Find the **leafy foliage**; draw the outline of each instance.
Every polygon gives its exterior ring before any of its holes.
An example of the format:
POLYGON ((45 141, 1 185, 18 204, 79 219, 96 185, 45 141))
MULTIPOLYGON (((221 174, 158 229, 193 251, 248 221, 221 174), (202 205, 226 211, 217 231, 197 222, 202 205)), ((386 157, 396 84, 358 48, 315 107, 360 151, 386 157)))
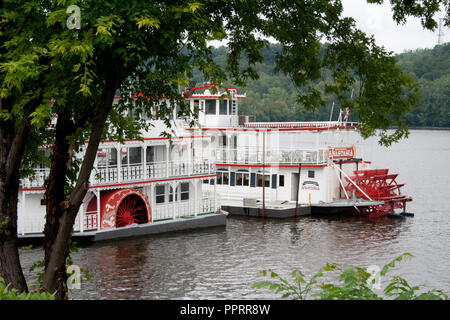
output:
MULTIPOLYGON (((119 140, 134 135, 147 126, 145 120, 161 119, 170 125, 169 116, 175 104, 180 106, 179 114, 197 116, 187 105, 179 89, 186 86, 196 68, 205 80, 220 84, 228 81, 239 86, 245 86, 247 80, 257 78, 255 67, 264 62, 263 49, 268 47, 268 38, 273 38, 280 44, 273 60, 273 72, 285 74, 296 88, 294 102, 316 108, 323 104, 325 94, 334 93, 342 104, 359 113, 364 125, 364 134, 371 135, 376 127, 384 128, 394 123, 399 127, 394 135, 381 137, 385 144, 407 135, 403 114, 416 105, 416 85, 396 66, 391 54, 375 45, 374 40, 358 30, 353 18, 342 18, 343 8, 340 0, 293 1, 255 0, 199 1, 185 0, 173 2, 160 0, 150 1, 115 0, 109 1, 67 1, 18 0, 14 1, 0 1, 0 114, 1 128, 8 128, 8 134, 14 135, 14 125, 25 119, 30 121, 33 146, 54 142, 58 146, 68 144, 70 158, 80 151, 87 137, 94 142, 85 154, 75 190, 79 190, 69 207, 76 213, 86 187, 86 181, 91 172, 102 129, 104 137, 111 135, 119 140), (214 61, 210 44, 212 40, 227 41, 228 47, 223 66, 214 61), (81 20, 80 29, 67 29, 67 7, 74 4, 80 5, 81 20), (328 68, 328 81, 320 90, 314 86, 323 79, 323 67, 328 68), (358 99, 354 103, 347 97, 356 85, 358 99), (112 105, 116 89, 120 89, 121 99, 117 105, 112 105), (57 118, 56 130, 45 130, 53 118, 57 118), (381 91, 377 88, 388 89, 383 97, 374 97, 381 91), (320 44, 325 41, 331 44, 322 52, 320 44), (123 117, 132 106, 134 117, 123 117), (172 103, 161 104, 161 99, 172 103), (108 125, 104 126, 108 115, 108 125)), ((58 168, 69 166, 69 173, 60 174, 65 181, 75 179, 80 163, 69 159, 58 168)), ((58 227, 59 218, 46 224, 66 230, 58 249, 67 247, 68 229, 58 227)), ((430 11, 407 11, 405 15, 428 16, 430 11)), ((48 272, 43 280, 52 285, 55 267, 48 272)), ((32 152, 38 148, 26 146, 29 153, 24 159, 35 161, 32 152)), ((59 267, 60 254, 52 261, 59 267)), ((66 151, 52 158, 66 157, 66 151)), ((0 154, 7 154, 4 147, 0 154)))
MULTIPOLYGON (((276 293, 282 293, 281 299, 289 298, 299 300, 313 299, 324 300, 384 300, 385 298, 376 293, 373 289, 376 278, 364 268, 353 266, 344 266, 335 263, 329 264, 322 268, 308 280, 305 279, 305 275, 298 270, 294 270, 291 275, 293 281, 290 282, 271 270, 265 270, 259 273, 263 276, 269 276, 273 280, 267 281, 262 281, 254 283, 252 287, 259 289, 265 288, 273 291, 276 293), (327 283, 323 282, 319 283, 318 279, 324 277, 325 272, 334 272, 337 271, 341 272, 337 283, 329 282, 327 283)), ((394 276, 383 290, 385 297, 394 300, 448 300, 448 295, 443 291, 434 289, 423 292, 423 287, 416 285, 412 286, 403 278, 398 276, 394 276)), ((407 258, 413 257, 410 253, 405 253, 385 265, 380 272, 380 276, 385 276, 390 269, 394 268, 397 263, 407 258)))
POLYGON ((10 285, 5 285, 4 279, 0 277, 0 300, 54 300, 54 296, 44 292, 28 293, 24 292, 20 293, 16 289, 12 289, 8 286, 10 285))
POLYGON ((415 109, 410 113, 406 117, 408 125, 415 126, 440 127, 450 127, 450 111, 448 107, 450 104, 450 43, 437 46, 432 49, 420 49, 413 51, 406 52, 397 56, 399 63, 404 70, 413 76, 420 85, 420 89, 421 101, 420 108, 415 109))
MULTIPOLYGON (((335 95, 330 92, 325 94, 323 104, 318 108, 313 109, 296 102, 297 90, 288 77, 281 73, 274 73, 274 62, 276 53, 281 50, 280 44, 271 44, 268 48, 261 50, 265 62, 257 65, 255 69, 259 76, 257 80, 250 80, 246 87, 239 88, 241 92, 246 92, 248 99, 241 101, 239 110, 241 114, 255 115, 258 121, 272 121, 276 122, 291 121, 329 121, 331 116, 336 121, 340 109, 345 108, 338 101, 335 95), (331 112, 334 103, 333 114, 331 112)), ((405 120, 407 126, 450 127, 450 112, 447 107, 450 103, 450 44, 444 44, 431 49, 419 49, 394 56, 399 65, 392 68, 394 73, 399 67, 411 76, 419 86, 417 94, 420 95, 420 104, 405 113, 405 120)), ((388 116, 383 105, 387 100, 386 96, 396 88, 394 86, 376 88, 379 99, 374 99, 365 103, 376 102, 380 105, 378 109, 379 122, 384 123, 383 117, 388 116)), ((322 78, 314 83, 314 89, 325 93, 325 88, 331 76, 331 72, 325 68, 322 72, 322 78)), ((226 47, 218 47, 213 50, 214 59, 219 65, 225 62, 226 47)), ((350 114, 349 121, 359 121, 359 110, 353 110, 350 114)), ((203 81, 201 75, 195 74, 193 80, 197 82, 203 81)), ((350 99, 352 95, 347 93, 342 97, 350 99)), ((384 73, 375 74, 376 78, 384 73)), ((398 106, 398 111, 402 106, 401 102, 398 106)), ((353 92, 358 92, 356 86, 353 92)), ((323 50, 328 46, 324 45, 323 50)), ((389 68, 383 72, 388 72, 389 68)))

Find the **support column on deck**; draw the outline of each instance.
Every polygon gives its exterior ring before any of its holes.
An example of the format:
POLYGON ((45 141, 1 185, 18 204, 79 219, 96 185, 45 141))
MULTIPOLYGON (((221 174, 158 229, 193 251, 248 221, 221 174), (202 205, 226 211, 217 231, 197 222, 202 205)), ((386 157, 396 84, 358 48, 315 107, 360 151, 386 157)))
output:
POLYGON ((101 216, 100 199, 100 189, 97 189, 96 193, 97 203, 97 230, 100 230, 101 228, 101 216))
POLYGON ((122 181, 121 175, 122 171, 121 169, 122 155, 122 149, 120 145, 121 144, 117 144, 115 148, 116 148, 117 154, 117 181, 120 182, 122 181))
POLYGON ((193 196, 194 202, 194 216, 197 216, 199 212, 199 206, 198 204, 200 200, 199 199, 198 186, 199 188, 199 180, 195 180, 193 181, 194 189, 194 198, 193 196))
MULTIPOLYGON (((170 186, 172 189, 172 217, 175 221, 176 217, 176 203, 179 202, 175 199, 178 199, 176 192, 177 193, 176 187, 176 183, 172 182, 171 181, 170 186)), ((169 196, 170 194, 170 187, 169 189, 169 196)))
POLYGON ((151 177, 147 176, 147 163, 146 158, 147 160, 146 154, 147 150, 147 146, 144 142, 141 146, 143 150, 142 155, 143 156, 142 160, 144 173, 143 174, 144 179, 149 178, 151 177))
POLYGON ((165 158, 166 162, 166 177, 169 177, 170 176, 169 171, 169 154, 170 144, 167 142, 165 143, 166 147, 166 160, 165 158))
POLYGON ((79 229, 80 233, 83 233, 84 231, 84 222, 85 206, 85 202, 83 201, 80 207, 79 216, 79 229))

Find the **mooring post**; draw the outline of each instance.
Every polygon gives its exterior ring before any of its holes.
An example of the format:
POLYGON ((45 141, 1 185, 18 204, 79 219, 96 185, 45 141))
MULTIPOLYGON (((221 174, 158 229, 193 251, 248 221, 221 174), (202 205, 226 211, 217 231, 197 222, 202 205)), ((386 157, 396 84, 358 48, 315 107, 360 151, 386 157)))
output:
MULTIPOLYGON (((339 163, 340 170, 339 175, 340 181, 342 181, 342 166, 343 160, 341 159, 340 158, 339 163)), ((339 188, 339 197, 341 200, 342 196, 342 190, 343 189, 339 188)), ((342 186, 343 188, 343 185, 342 186)))
POLYGON ((262 212, 262 216, 265 217, 265 131, 263 131, 263 146, 262 169, 262 183, 263 201, 262 212))
POLYGON ((298 205, 299 198, 300 184, 301 165, 301 163, 299 163, 298 178, 297 188, 296 199, 295 216, 296 217, 297 217, 298 205))

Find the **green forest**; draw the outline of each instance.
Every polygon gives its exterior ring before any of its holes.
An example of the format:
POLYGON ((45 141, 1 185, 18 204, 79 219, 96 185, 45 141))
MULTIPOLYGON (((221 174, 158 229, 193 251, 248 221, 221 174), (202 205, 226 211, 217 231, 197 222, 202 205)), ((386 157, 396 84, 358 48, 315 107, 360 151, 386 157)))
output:
MULTIPOLYGON (((247 115, 255 115, 257 121, 326 121, 330 119, 334 96, 326 96, 324 106, 317 110, 310 110, 296 103, 297 90, 288 77, 281 73, 274 73, 275 55, 280 46, 272 43, 269 48, 262 51, 265 62, 256 66, 256 70, 259 76, 258 80, 250 80, 245 88, 238 88, 240 92, 247 94, 248 99, 240 103, 240 114, 247 115)), ((421 98, 420 107, 407 115, 407 124, 411 127, 450 127, 450 43, 437 46, 432 49, 419 49, 403 53, 396 56, 400 66, 420 84, 420 92, 421 98)), ((225 66, 226 62, 226 53, 227 47, 213 48, 214 61, 220 65, 225 66)), ((323 90, 329 73, 325 71, 321 80, 315 83, 316 88, 323 90)), ((332 119, 337 120, 340 109, 339 105, 334 105, 332 119)), ((357 115, 350 114, 349 121, 357 121, 357 115)), ((195 82, 201 82, 200 78, 194 77, 195 82)))

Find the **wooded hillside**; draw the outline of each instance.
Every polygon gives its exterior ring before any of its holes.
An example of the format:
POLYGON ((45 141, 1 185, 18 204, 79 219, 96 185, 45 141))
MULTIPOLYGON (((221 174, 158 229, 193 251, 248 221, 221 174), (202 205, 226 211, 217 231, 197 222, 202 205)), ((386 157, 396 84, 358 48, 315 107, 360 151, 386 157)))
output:
MULTIPOLYGON (((242 102, 240 106, 240 114, 255 115, 258 121, 325 121, 330 119, 331 112, 334 96, 327 96, 326 104, 319 109, 312 111, 296 103, 296 89, 285 75, 273 72, 275 61, 275 53, 281 48, 277 45, 271 45, 269 49, 262 51, 266 61, 257 67, 259 79, 248 83, 247 88, 238 88, 243 92, 247 93, 248 99, 242 102)), ((420 107, 412 112, 407 116, 408 126, 417 126, 450 127, 450 44, 444 44, 431 49, 420 49, 404 53, 396 56, 400 64, 405 71, 411 74, 420 85, 421 101, 420 107)), ((214 58, 216 62, 225 65, 226 57, 226 47, 214 48, 214 58)), ((314 85, 323 91, 328 73, 324 72, 324 77, 314 85)), ((333 120, 337 120, 340 106, 334 105, 333 120)), ((357 121, 357 114, 350 114, 350 121, 357 121)), ((197 76, 194 80, 202 82, 197 76)))

